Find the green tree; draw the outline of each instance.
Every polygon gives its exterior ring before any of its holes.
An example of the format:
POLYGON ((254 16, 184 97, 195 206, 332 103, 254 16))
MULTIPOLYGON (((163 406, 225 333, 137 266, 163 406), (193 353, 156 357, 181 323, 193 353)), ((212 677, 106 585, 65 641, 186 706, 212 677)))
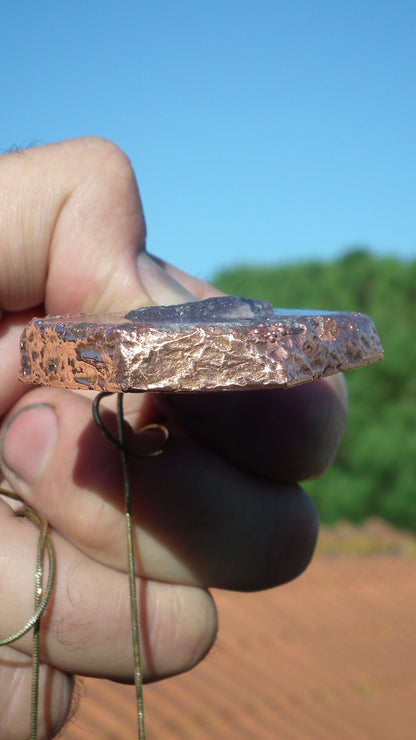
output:
POLYGON ((339 260, 331 263, 313 262, 277 267, 243 266, 223 272, 213 279, 218 287, 231 294, 270 300, 276 307, 360 311, 370 315, 376 324, 385 350, 383 362, 347 374, 351 406, 349 422, 335 463, 321 479, 306 484, 319 509, 323 521, 330 523, 340 518, 359 521, 368 516, 378 515, 397 525, 416 530, 416 261, 406 262, 391 258, 377 258, 364 249, 360 248, 348 252, 339 260))

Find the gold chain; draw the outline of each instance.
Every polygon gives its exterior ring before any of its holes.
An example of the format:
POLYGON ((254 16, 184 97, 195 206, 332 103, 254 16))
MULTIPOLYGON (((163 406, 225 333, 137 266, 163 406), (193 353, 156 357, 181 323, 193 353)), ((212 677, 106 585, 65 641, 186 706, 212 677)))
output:
MULTIPOLYGON (((8 645, 18 640, 34 628, 32 654, 32 678, 30 724, 30 740, 37 740, 38 734, 39 692, 40 644, 40 629, 41 617, 49 602, 54 587, 56 568, 54 547, 48 532, 48 521, 32 508, 24 505, 16 512, 16 516, 29 518, 39 529, 39 535, 37 549, 35 583, 35 610, 32 616, 22 628, 12 635, 0 641, 0 646, 8 645), (45 551, 48 555, 49 567, 48 580, 44 590, 43 583, 44 567, 43 563, 45 551)), ((0 494, 21 502, 20 497, 8 490, 0 488, 0 494)))
MULTIPOLYGON (((123 405, 123 394, 117 393, 118 439, 111 434, 102 421, 99 409, 102 398, 113 394, 104 392, 97 395, 93 403, 93 417, 99 429, 109 441, 120 449, 123 472, 127 547, 129 592, 134 664, 134 677, 136 693, 138 740, 145 740, 144 702, 143 693, 143 680, 136 586, 136 563, 132 517, 132 498, 130 473, 127 456, 144 457, 152 457, 161 453, 169 435, 168 430, 163 425, 155 424, 149 425, 140 431, 157 429, 163 436, 162 444, 155 450, 141 452, 127 448, 125 440, 123 405)), ((9 637, 0 641, 0 646, 11 644, 25 635, 33 628, 31 712, 30 717, 30 740, 38 740, 40 641, 40 627, 41 617, 49 602, 54 586, 56 570, 55 552, 48 531, 48 521, 31 507, 24 505, 16 512, 16 516, 24 516, 34 523, 39 529, 36 563, 35 584, 35 609, 33 615, 21 629, 9 637), (44 567, 43 563, 45 550, 48 554, 49 570, 46 586, 43 590, 44 567)), ((8 490, 0 488, 0 494, 21 502, 20 497, 8 490)))

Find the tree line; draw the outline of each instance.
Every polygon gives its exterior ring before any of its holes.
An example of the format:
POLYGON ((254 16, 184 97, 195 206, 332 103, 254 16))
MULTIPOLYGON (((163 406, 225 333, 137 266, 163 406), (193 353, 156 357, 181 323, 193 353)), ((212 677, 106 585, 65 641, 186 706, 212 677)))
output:
POLYGON ((346 376, 350 395, 350 415, 345 434, 335 462, 320 480, 305 483, 305 487, 313 498, 325 524, 346 518, 358 522, 370 516, 379 516, 398 526, 416 531, 416 261, 402 261, 392 258, 378 258, 365 249, 353 249, 334 262, 310 262, 281 266, 243 266, 223 271, 214 278, 214 283, 227 293, 268 300, 276 307, 358 311, 369 314, 375 323, 385 350, 385 360, 366 368, 349 372, 346 376))

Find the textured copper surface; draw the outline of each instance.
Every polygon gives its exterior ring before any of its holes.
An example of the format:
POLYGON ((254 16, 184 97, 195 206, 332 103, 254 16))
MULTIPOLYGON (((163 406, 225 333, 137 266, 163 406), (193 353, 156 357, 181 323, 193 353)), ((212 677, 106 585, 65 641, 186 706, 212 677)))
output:
POLYGON ((178 392, 289 387, 324 376, 369 364, 382 358, 383 352, 374 324, 369 317, 359 313, 338 313, 274 310, 269 303, 236 298, 214 298, 178 306, 144 308, 131 312, 125 317, 118 315, 71 315, 33 319, 24 330, 21 340, 21 378, 23 382, 77 389, 120 391, 155 391, 178 392))

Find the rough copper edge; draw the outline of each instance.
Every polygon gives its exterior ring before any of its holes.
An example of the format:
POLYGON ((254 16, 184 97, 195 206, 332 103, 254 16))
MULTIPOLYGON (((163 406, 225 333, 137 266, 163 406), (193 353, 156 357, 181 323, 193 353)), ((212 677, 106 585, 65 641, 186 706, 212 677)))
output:
POLYGON ((342 371, 363 366, 382 359, 383 349, 371 318, 359 313, 300 313, 296 315, 280 315, 275 309, 275 315, 268 319, 239 321, 213 325, 202 324, 161 326, 146 324, 116 315, 72 315, 34 319, 26 326, 21 339, 21 380, 26 383, 75 389, 103 391, 197 392, 215 390, 237 390, 293 386, 342 371))

